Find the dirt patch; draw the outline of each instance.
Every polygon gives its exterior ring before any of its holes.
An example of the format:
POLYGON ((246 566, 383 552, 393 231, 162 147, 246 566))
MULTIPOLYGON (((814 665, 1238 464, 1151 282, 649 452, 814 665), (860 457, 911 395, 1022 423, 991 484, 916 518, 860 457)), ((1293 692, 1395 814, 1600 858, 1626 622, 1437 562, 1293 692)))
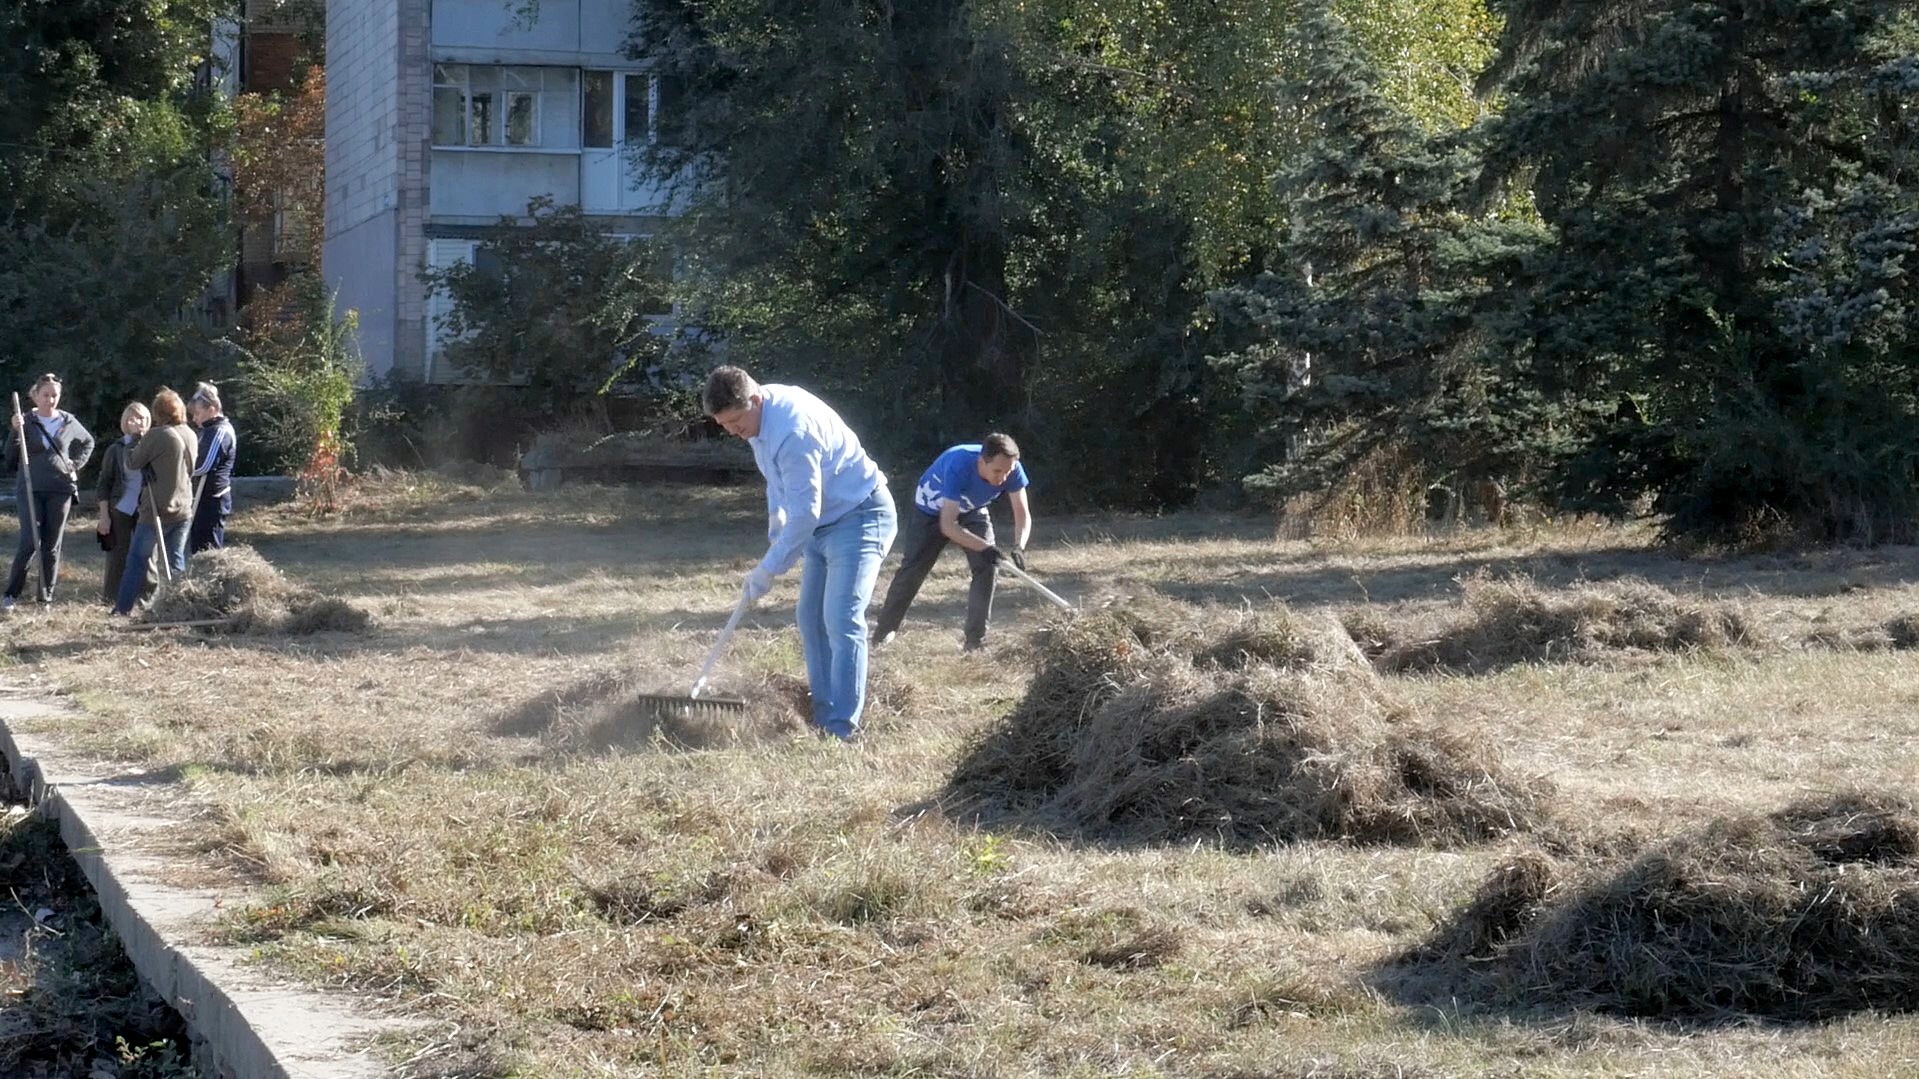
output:
MULTIPOLYGON (((700 749, 764 744, 787 740, 813 730, 810 689, 803 678, 783 673, 763 673, 717 686, 709 696, 747 702, 744 713, 676 707, 655 698, 681 698, 687 690, 682 686, 664 687, 614 669, 588 676, 571 687, 538 695, 497 716, 490 727, 496 735, 539 737, 552 750, 569 753, 601 753, 616 749, 700 749)), ((870 670, 865 725, 868 730, 895 721, 916 700, 913 684, 888 668, 876 665, 870 670)))
POLYGON ((186 577, 162 585, 152 604, 138 616, 141 622, 154 623, 221 620, 223 624, 211 628, 230 633, 304 635, 322 632, 365 632, 371 626, 371 615, 341 599, 293 584, 253 548, 242 544, 203 552, 192 557, 186 577))
POLYGON ((1443 991, 1643 1017, 1697 1021, 1754 1017, 1792 1021, 1820 1020, 1865 1010, 1919 1011, 1919 813, 1909 801, 1887 794, 1852 793, 1797 803, 1769 815, 1719 819, 1700 830, 1615 856, 1528 849, 1494 870, 1467 903, 1420 947, 1401 959, 1396 972, 1447 986, 1443 991))
POLYGON ((1498 578, 1480 573, 1462 580, 1464 606, 1429 624, 1390 619, 1376 611, 1357 612, 1347 619, 1349 632, 1384 671, 1448 670, 1480 673, 1528 663, 1587 662, 1627 652, 1692 652, 1761 644, 1764 638, 1757 626, 1729 604, 1682 597, 1636 577, 1559 589, 1542 588, 1526 576, 1498 578))
POLYGON ((947 786, 948 805, 987 816, 1018 815, 1120 841, 1163 843, 1206 837, 1235 847, 1320 838, 1379 843, 1461 843, 1532 829, 1546 818, 1547 785, 1507 773, 1490 738, 1470 726, 1428 724, 1388 694, 1349 636, 1331 619, 1306 619, 1282 607, 1250 613, 1115 606, 1064 618, 1041 631, 1036 642, 1041 665, 1021 703, 963 756, 947 786))

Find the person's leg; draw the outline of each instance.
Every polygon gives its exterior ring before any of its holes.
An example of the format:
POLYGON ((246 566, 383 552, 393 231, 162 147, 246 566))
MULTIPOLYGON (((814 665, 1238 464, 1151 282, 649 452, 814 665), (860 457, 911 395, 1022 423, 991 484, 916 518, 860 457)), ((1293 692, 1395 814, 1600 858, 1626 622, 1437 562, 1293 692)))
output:
POLYGON ((875 639, 882 639, 899 628, 907 611, 948 541, 939 529, 937 518, 913 509, 904 515, 905 520, 901 524, 903 558, 890 584, 873 630, 875 639))
POLYGON ((147 582, 149 559, 159 539, 158 529, 152 522, 142 521, 137 524, 130 539, 126 565, 114 606, 115 613, 128 614, 140 598, 147 582))
POLYGON ((37 496, 43 556, 39 559, 41 584, 37 598, 42 602, 51 602, 57 583, 63 543, 68 517, 74 500, 70 492, 62 491, 44 496, 37 496))
POLYGON ((190 522, 185 519, 175 524, 169 525, 164 529, 164 545, 174 578, 183 577, 186 572, 188 539, 190 530, 190 522))
POLYGON ((200 499, 193 514, 187 545, 190 554, 196 554, 204 550, 224 547, 224 521, 231 504, 230 494, 220 497, 207 496, 200 499))
POLYGON ((26 575, 33 558, 36 547, 34 524, 30 520, 34 499, 20 496, 15 502, 19 519, 18 542, 4 595, 7 601, 15 600, 23 593, 26 583, 26 575))
POLYGON ((821 727, 843 739, 853 737, 860 729, 866 693, 869 651, 864 615, 876 583, 880 564, 896 536, 897 520, 890 495, 882 489, 867 503, 823 532, 827 569, 824 603, 825 632, 831 647, 830 708, 822 717, 821 727))
MULTIPOLYGON (((981 647, 990 615, 996 583, 996 568, 983 554, 967 551, 967 557, 971 573, 964 630, 963 647, 969 650, 981 647)), ((960 523, 963 528, 991 544, 996 541, 989 513, 983 508, 961 518, 960 523)))
POLYGON ((120 584, 127 564, 133 530, 137 520, 132 516, 110 508, 109 513, 112 546, 107 555, 103 588, 103 599, 110 605, 116 602, 120 584))
POLYGON ((801 563, 800 595, 795 610, 811 695, 811 722, 819 724, 828 710, 830 695, 830 648, 822 615, 828 571, 827 562, 821 551, 817 533, 807 544, 801 563))

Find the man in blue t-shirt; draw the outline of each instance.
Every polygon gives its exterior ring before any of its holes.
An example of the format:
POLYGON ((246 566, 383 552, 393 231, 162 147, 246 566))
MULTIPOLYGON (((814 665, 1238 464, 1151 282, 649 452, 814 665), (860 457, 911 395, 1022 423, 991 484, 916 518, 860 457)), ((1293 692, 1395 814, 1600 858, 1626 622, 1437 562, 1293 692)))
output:
POLYGON ((964 647, 970 651, 981 647, 990 615, 998 562, 1003 556, 1024 570, 1023 550, 1030 535, 1031 521, 1027 493, 1028 477, 1019 459, 1019 447, 1009 435, 989 434, 982 443, 955 445, 941 454, 920 478, 914 497, 915 512, 901 514, 903 561, 889 587, 874 629, 875 639, 883 643, 896 632, 915 596, 948 542, 964 549, 972 574, 964 631, 964 647), (1008 551, 996 547, 988 505, 1003 493, 1009 495, 1016 540, 1008 551))

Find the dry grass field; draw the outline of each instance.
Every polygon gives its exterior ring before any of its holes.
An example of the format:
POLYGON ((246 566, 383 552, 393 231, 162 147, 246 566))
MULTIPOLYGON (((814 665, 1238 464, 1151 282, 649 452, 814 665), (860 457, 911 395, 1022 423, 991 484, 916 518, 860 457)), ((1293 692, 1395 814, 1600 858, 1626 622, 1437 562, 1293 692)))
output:
POLYGON ((1072 1077, 1879 1076, 1919 1073, 1919 826, 1904 803, 1919 767, 1919 549, 1681 557, 1652 548, 1644 531, 1583 526, 1332 544, 1274 540, 1268 519, 1201 515, 1038 521, 1032 570, 1091 611, 1075 628, 1005 581, 988 650, 961 654, 962 563, 942 562, 896 643, 876 654, 876 702, 861 744, 819 741, 794 718, 796 581, 784 580, 738 636, 720 687, 755 699, 753 713, 730 727, 661 728, 626 706, 635 692, 684 692, 762 541, 760 492, 570 488, 547 495, 400 475, 362 491, 351 513, 315 522, 284 506, 242 515, 230 529, 297 584, 340 597, 372 617, 364 631, 303 634, 114 629, 92 604, 99 556, 81 541, 61 605, 0 623, 11 678, 72 694, 86 715, 58 734, 99 754, 173 768, 203 812, 194 874, 222 873, 245 898, 212 934, 254 947, 260 962, 425 1020, 415 1041, 381 1047, 406 1076, 1072 1077))

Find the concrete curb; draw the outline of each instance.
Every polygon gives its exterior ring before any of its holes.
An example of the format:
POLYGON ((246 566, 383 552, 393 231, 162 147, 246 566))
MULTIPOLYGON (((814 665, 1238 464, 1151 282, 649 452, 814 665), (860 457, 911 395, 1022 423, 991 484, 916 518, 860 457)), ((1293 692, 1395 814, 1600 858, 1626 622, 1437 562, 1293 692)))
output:
POLYGON ((166 883, 169 871, 179 872, 166 858, 142 852, 139 840, 189 819, 180 809, 180 788, 175 781, 103 763, 78 760, 46 738, 14 730, 18 719, 58 717, 69 711, 16 687, 0 688, 0 748, 17 794, 58 825, 63 841, 96 891, 103 914, 145 983, 180 1013, 192 1031, 198 1070, 217 1079, 368 1079, 393 1073, 364 1048, 374 1035, 408 1030, 408 1024, 361 1014, 348 999, 285 984, 244 963, 245 949, 195 944, 218 916, 223 897, 216 892, 166 883))

